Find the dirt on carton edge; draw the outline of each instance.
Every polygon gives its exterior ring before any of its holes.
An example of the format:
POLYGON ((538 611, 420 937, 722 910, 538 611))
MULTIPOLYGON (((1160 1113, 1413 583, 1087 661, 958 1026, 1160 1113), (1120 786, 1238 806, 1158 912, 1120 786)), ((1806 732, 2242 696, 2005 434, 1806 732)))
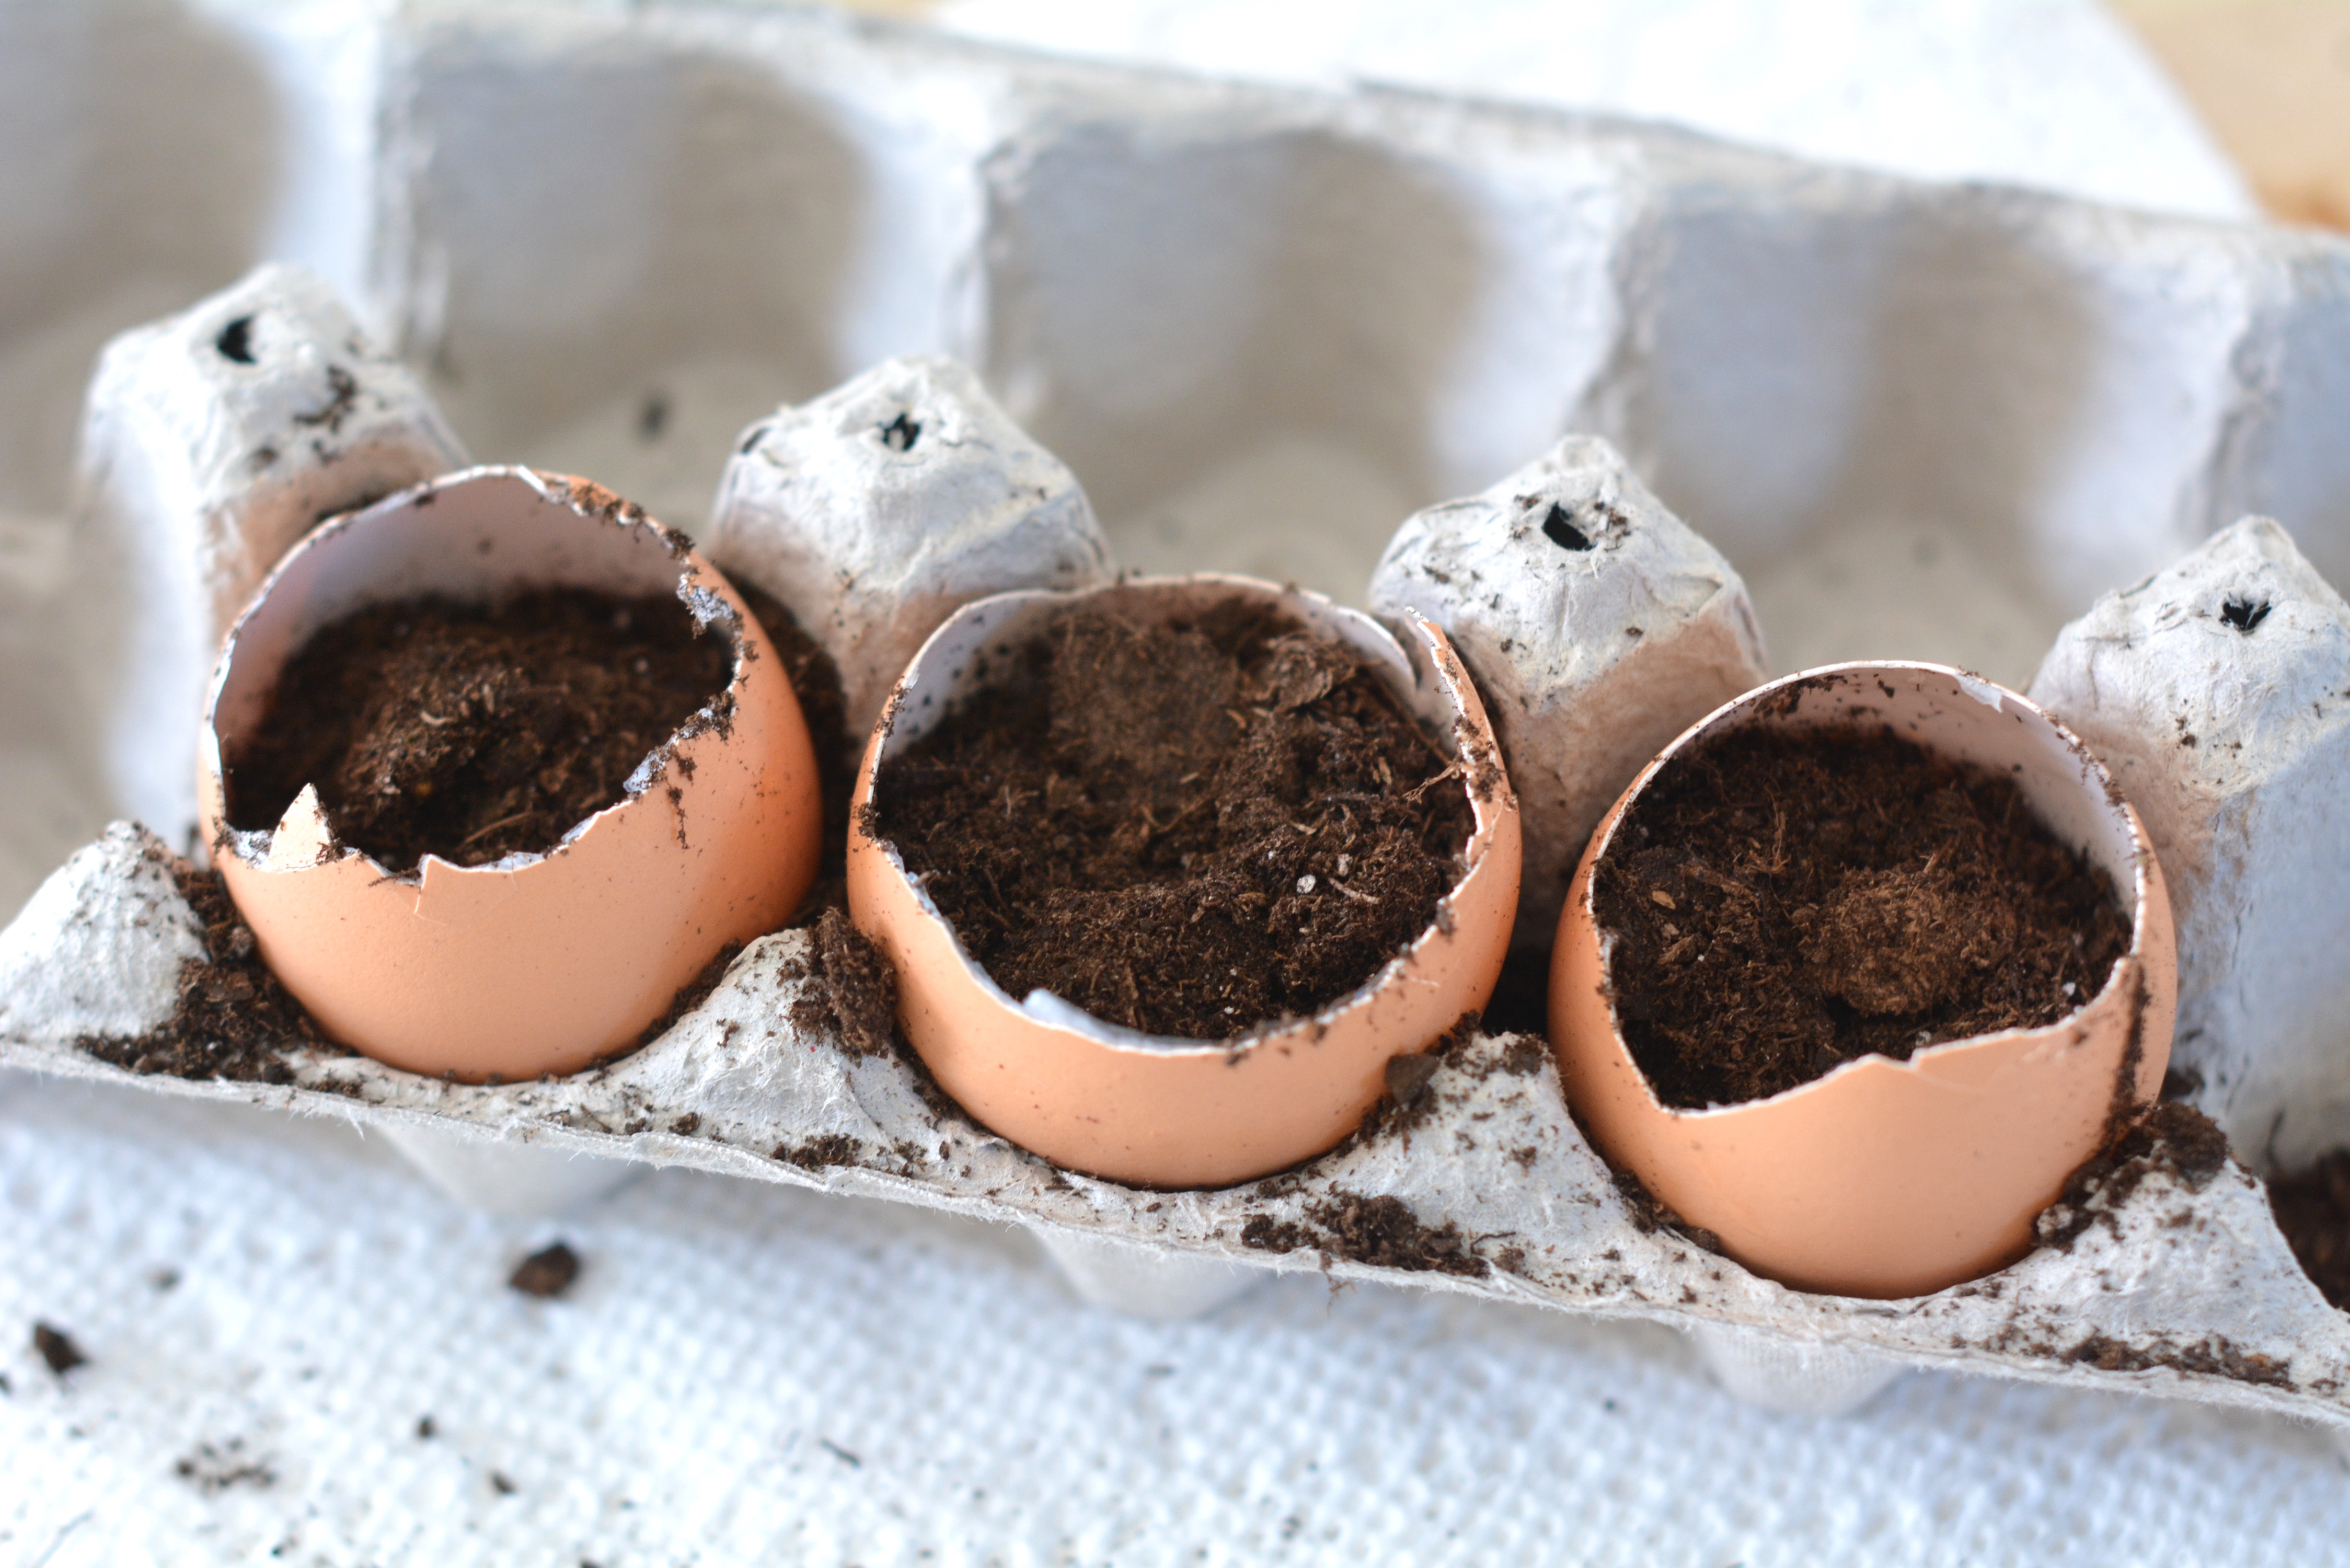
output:
POLYGON ((180 969, 176 1003, 171 1018, 151 1032, 130 1037, 83 1036, 75 1044, 82 1053, 135 1074, 291 1085, 296 1075, 284 1054, 288 1049, 320 1054, 348 1055, 348 1049, 328 1040, 262 961, 252 931, 243 921, 218 872, 197 869, 155 845, 149 853, 166 863, 181 894, 195 913, 207 959, 186 961, 180 969))

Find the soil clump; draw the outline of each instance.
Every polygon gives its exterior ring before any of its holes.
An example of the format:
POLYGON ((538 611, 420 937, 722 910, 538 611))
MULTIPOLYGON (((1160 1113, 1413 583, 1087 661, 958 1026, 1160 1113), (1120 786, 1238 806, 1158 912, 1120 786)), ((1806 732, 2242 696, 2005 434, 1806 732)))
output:
POLYGON ((1690 1108, 1763 1099, 1868 1054, 1903 1060, 1929 1044, 2054 1023, 2095 997, 2130 943, 2130 926, 2108 878, 2041 825, 2011 779, 1939 758, 1887 730, 1841 726, 1816 730, 1742 729, 1691 748, 1634 804, 1595 883, 1595 913, 1616 941, 1608 970, 1617 1011, 1634 1057, 1665 1105, 1690 1108))
POLYGON ((567 1293, 576 1282, 581 1270, 581 1259, 566 1242, 557 1241, 524 1258, 509 1276, 508 1287, 521 1293, 543 1300, 557 1299, 567 1293))
POLYGON ((1400 708, 1378 674, 1354 651, 1277 613, 1234 601, 1187 623, 1149 627, 1095 608, 1075 610, 1005 657, 1009 667, 894 760, 877 783, 870 832, 893 842, 974 958, 1014 999, 1040 988, 1109 1023, 1159 1035, 1223 1041, 1275 1019, 1308 1013, 1359 988, 1427 929, 1458 877, 1472 819, 1461 773, 1400 708))
POLYGON ((196 914, 207 959, 182 963, 173 1013, 162 1026, 143 1035, 127 1038, 85 1037, 76 1043, 83 1053, 140 1075, 162 1074, 193 1079, 291 1084, 296 1075, 282 1055, 289 1048, 338 1056, 348 1053, 322 1035, 305 1010, 267 969, 220 875, 173 860, 171 867, 178 889, 196 914))
POLYGON ((265 721, 229 765, 228 821, 241 830, 273 828, 305 784, 315 784, 338 843, 364 851, 396 875, 411 871, 429 851, 463 867, 486 865, 515 853, 551 852, 571 827, 623 798, 624 785, 640 763, 710 707, 721 725, 736 653, 731 637, 703 633, 681 600, 664 596, 620 597, 568 587, 525 593, 482 605, 432 596, 367 607, 318 630, 286 665, 265 721))
POLYGON ((854 1056, 883 1056, 894 1052, 897 992, 897 974, 879 948, 852 925, 843 909, 828 907, 821 910, 814 925, 809 984, 794 1002, 789 1015, 795 1028, 812 1033, 834 1033, 846 1052, 854 1056))
POLYGON ((2350 1312, 2350 1149, 2334 1152, 2300 1174, 2277 1178, 2268 1184, 2269 1199, 2276 1221, 2303 1270, 2334 1307, 2350 1312))

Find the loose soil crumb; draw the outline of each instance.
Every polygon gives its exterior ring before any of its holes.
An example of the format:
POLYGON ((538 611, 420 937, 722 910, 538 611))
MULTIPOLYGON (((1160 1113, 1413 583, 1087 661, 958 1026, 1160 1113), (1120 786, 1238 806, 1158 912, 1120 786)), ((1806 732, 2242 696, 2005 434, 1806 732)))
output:
POLYGON ((896 973, 884 954, 837 907, 821 910, 814 932, 811 981, 791 1005, 790 1019, 795 1028, 808 1033, 835 1033, 847 1053, 858 1056, 884 1056, 893 1052, 897 992, 896 973))
POLYGON ((2069 1178, 2059 1201, 2042 1213, 2035 1222, 2035 1237, 2041 1244, 2066 1251, 2098 1220, 2121 1209, 2147 1178, 2159 1171, 2174 1176, 2192 1191, 2201 1191, 2227 1165, 2231 1155, 2225 1135, 2207 1116, 2188 1104, 2160 1101, 2122 1129, 2116 1138, 2069 1178))
POLYGON ((2268 1189, 2272 1213, 2301 1266, 2332 1305, 2350 1312, 2350 1149, 2334 1152, 2303 1172, 2273 1179, 2268 1189))
POLYGON ((69 1334, 46 1323, 36 1322, 32 1333, 33 1346, 52 1373, 60 1377, 76 1368, 88 1364, 88 1359, 69 1334))
POLYGON ((2243 1352, 2223 1337, 2210 1334, 2199 1341, 2183 1344, 2159 1337, 2139 1345, 2127 1344, 2095 1331, 2060 1353, 2064 1360, 2109 1372, 2133 1372, 2163 1369, 2189 1375, 2220 1376, 2251 1384, 2288 1388, 2295 1386, 2286 1362, 2266 1354, 2243 1352))
POLYGON ((148 1034, 124 1039, 88 1036, 76 1043, 84 1053, 139 1075, 163 1074, 187 1078, 291 1084, 296 1075, 281 1054, 287 1047, 328 1054, 348 1054, 346 1048, 329 1042, 261 961, 252 932, 241 919, 219 875, 173 860, 170 866, 180 892, 197 915, 208 961, 189 961, 181 966, 174 1012, 163 1025, 148 1034))
POLYGON ((1407 1204, 1392 1196, 1369 1197, 1335 1190, 1329 1198, 1308 1206, 1305 1225, 1257 1215, 1244 1225, 1241 1239, 1247 1247, 1276 1254, 1307 1248, 1370 1266, 1478 1277, 1489 1272, 1487 1262, 1469 1251, 1456 1222, 1448 1221, 1441 1229, 1425 1226, 1407 1204))
POLYGON ((877 787, 872 832, 893 842, 978 962, 1014 999, 1041 988, 1105 1021, 1156 1034, 1219 1041, 1326 1005, 1357 989, 1427 929, 1456 878, 1472 821, 1459 772, 1399 707, 1379 678, 1350 650, 1284 618, 1236 602, 1187 624, 1150 628, 1091 608, 1073 612, 1010 657, 1003 682, 970 700, 893 762, 877 787))
POLYGON ((859 1141, 845 1134, 828 1134, 816 1137, 796 1145, 779 1144, 772 1153, 773 1159, 811 1171, 857 1163, 864 1148, 859 1141))
POLYGON ((580 1259, 567 1244, 558 1241, 523 1259, 507 1281, 513 1290, 540 1299, 556 1299, 566 1293, 576 1282, 582 1267, 580 1259))
POLYGON ((216 1495, 235 1487, 245 1486, 263 1490, 274 1486, 277 1479, 273 1467, 263 1459, 245 1456, 244 1439, 233 1438, 222 1444, 201 1443, 193 1452, 175 1461, 175 1473, 207 1495, 216 1495))
POLYGON ((1615 941, 1609 967, 1617 1008, 1634 1056, 1665 1104, 1690 1108, 1763 1099, 1871 1053, 1903 1061, 1929 1044, 2054 1023, 2094 998, 2129 944, 2129 924, 2107 877, 2043 828, 2010 779, 1942 760, 1887 730, 1839 728, 1802 732, 1747 728, 1692 748, 1634 805, 1596 882, 1595 910, 1615 941))
POLYGON ((229 822, 239 830, 272 829, 306 784, 315 784, 338 843, 364 851, 394 874, 411 870, 428 851, 463 867, 489 864, 513 853, 550 852, 573 826, 623 798, 623 785, 643 761, 723 698, 734 672, 733 639, 702 634, 682 601, 660 596, 626 597, 559 587, 480 606, 431 597, 369 607, 318 631, 289 661, 263 723, 229 764, 229 822))

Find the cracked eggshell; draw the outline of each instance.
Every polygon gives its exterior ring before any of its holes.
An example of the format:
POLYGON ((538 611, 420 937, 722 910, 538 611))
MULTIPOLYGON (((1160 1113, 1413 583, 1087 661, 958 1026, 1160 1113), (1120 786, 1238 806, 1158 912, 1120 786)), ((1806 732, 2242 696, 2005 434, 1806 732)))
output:
POLYGON ((1327 1149, 1356 1127, 1382 1094, 1388 1060, 1421 1050, 1490 997, 1507 948, 1518 893, 1521 846, 1517 805, 1480 700, 1444 636, 1430 621, 1404 619, 1399 639, 1369 618, 1322 597, 1241 576, 1139 578, 1093 590, 1013 592, 977 601, 954 613, 918 651, 868 744, 858 778, 847 874, 853 920, 885 950, 899 973, 901 1026, 941 1087, 978 1120, 1012 1141, 1065 1168, 1129 1183, 1169 1188, 1222 1186, 1269 1174, 1327 1149), (1271 603, 1357 650, 1388 679, 1403 704, 1461 761, 1474 818, 1463 869, 1430 929, 1364 987, 1306 1019, 1270 1023, 1232 1043, 1149 1035, 1107 1024, 1045 992, 1014 1000, 972 959, 889 843, 871 837, 862 824, 878 769, 924 732, 974 683, 987 650, 1024 638, 1083 601, 1158 623, 1236 597, 1271 603))
POLYGON ((2178 988, 2172 917, 2160 871, 2142 826, 2100 762, 2077 738, 2028 700, 1966 672, 1926 663, 1853 663, 1806 671, 1756 689, 1693 725, 1644 769, 1596 831, 1576 873, 1553 961, 1549 1017, 1567 1098, 1597 1149, 1691 1225, 1715 1232, 1727 1253, 1752 1271, 1806 1291, 1887 1299, 1924 1294, 2000 1268, 2029 1250, 2034 1216, 2056 1199, 2067 1177, 2101 1147, 2116 1111, 2153 1101, 2168 1059, 2178 988), (1592 877, 1626 811, 1651 779, 1697 740, 1751 724, 1818 725, 1841 722, 1887 724, 1939 755, 2012 774, 2042 821, 2106 871, 2131 908, 2133 942, 2099 993, 2055 1024, 1933 1044, 1905 1063, 1872 1054, 1766 1100, 1693 1110, 1663 1106, 1632 1057, 1616 1020, 1607 968, 1610 949, 1592 909, 1592 877))
POLYGON ((777 928, 812 885, 819 851, 820 813, 811 742, 781 660, 732 587, 678 535, 597 485, 520 468, 477 468, 444 477, 321 525, 284 558, 230 633, 212 685, 199 744, 198 798, 215 859, 269 966, 332 1038, 399 1068, 473 1081, 569 1073, 630 1045, 724 946, 777 928), (228 827, 221 762, 262 721, 283 666, 317 628, 368 604, 431 593, 468 599, 551 585, 629 594, 677 593, 709 632, 737 639, 736 671, 724 699, 649 755, 622 800, 577 824, 553 850, 467 868, 429 855, 416 873, 394 877, 364 853, 335 846, 313 790, 306 789, 273 830, 228 827))

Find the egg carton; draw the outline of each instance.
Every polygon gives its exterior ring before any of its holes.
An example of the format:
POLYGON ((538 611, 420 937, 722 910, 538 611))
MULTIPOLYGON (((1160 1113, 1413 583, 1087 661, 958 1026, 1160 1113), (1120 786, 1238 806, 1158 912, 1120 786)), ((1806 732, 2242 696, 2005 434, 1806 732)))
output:
MULTIPOLYGON (((289 280, 270 395, 239 406, 213 380, 142 370, 91 406, 80 540, 118 569, 11 586, 26 670, 55 647, 107 683, 20 733, 169 832, 180 790, 165 701, 222 587, 306 520, 371 492, 324 410, 364 410, 413 468, 452 464, 456 430, 481 453, 587 472, 691 531, 744 424, 894 353, 942 351, 974 366, 1009 419, 1066 464, 1064 537, 1098 533, 1126 567, 1247 570, 1354 597, 1390 542, 1372 602, 1429 602, 1486 685, 1526 804, 1530 870, 1572 865, 1575 827, 1614 792, 1593 751, 1634 756, 1762 667, 1768 627, 1783 668, 1875 653, 1946 659, 2021 685, 2051 644, 2034 692, 2115 761, 2163 852, 2181 915, 2181 1071, 2257 1168, 2333 1146, 2350 1074, 2320 952, 2344 930, 2344 828, 2328 804, 2350 616, 2324 582, 2350 565, 2350 246, 2315 234, 2159 219, 2002 189, 1935 187, 1808 165, 1660 129, 1381 89, 1302 94, 1049 60, 827 16, 706 7, 387 6, 361 19, 224 4, 0 12, 0 26, 77 29, 78 52, 0 47, 0 85, 40 105, 103 87, 118 182, 94 195, 41 172, 69 143, 5 150, 57 210, 0 238, 9 276, 189 276, 265 250, 308 262, 359 306, 358 322, 305 325, 289 280), (328 485, 280 508, 192 438, 227 431, 250 452, 286 434, 328 485), (197 45, 246 93, 154 91, 155 36, 197 45), (1555 504, 1586 548, 1562 571, 1539 524, 1501 551, 1488 524, 1555 504), (1590 744, 1539 750, 1578 722, 1590 744)), ((660 1041, 601 1071, 553 1084, 459 1086, 296 1047, 280 1085, 124 1075, 76 1044, 154 1028, 198 944, 158 840, 125 825, 73 856, 0 937, 0 1061, 350 1117, 383 1127, 458 1189, 515 1203, 554 1204, 608 1185, 618 1156, 882 1196, 1031 1226, 1096 1300, 1156 1312, 1208 1306, 1269 1266, 1442 1288, 1688 1328, 1734 1388, 1794 1408, 1846 1407, 1909 1365, 2154 1391, 2350 1423, 2345 1324, 2294 1267, 2251 1173, 2139 1158, 2048 1219, 2051 1243, 1989 1279, 1905 1303, 1807 1296, 1746 1274, 1622 1192, 1568 1118, 1547 1053, 1528 1036, 1470 1036, 1365 1135, 1286 1175, 1221 1192, 1145 1192, 1055 1170, 972 1125, 896 1057, 856 1057, 788 1021, 808 979, 805 933, 764 938, 660 1041)), ((827 549, 880 536, 884 467, 869 451, 818 487, 827 549)), ((179 322, 182 349, 215 352, 234 314, 179 322)), ((898 395, 972 400, 939 371, 898 395)))

